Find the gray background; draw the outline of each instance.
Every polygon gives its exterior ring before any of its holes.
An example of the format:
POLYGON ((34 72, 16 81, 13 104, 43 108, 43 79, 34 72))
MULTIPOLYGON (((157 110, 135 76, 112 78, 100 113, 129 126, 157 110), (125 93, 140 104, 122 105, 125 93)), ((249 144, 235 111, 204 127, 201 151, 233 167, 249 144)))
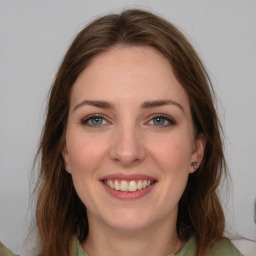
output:
POLYGON ((254 204, 256 197, 256 88, 255 84, 256 36, 256 0, 170 0, 126 1, 122 0, 66 1, 24 1, 0 0, 0 173, 0 240, 16 252, 20 251, 27 233, 32 211, 29 206, 29 195, 32 189, 30 182, 30 176, 44 118, 45 105, 49 88, 53 80, 59 64, 67 48, 78 31, 92 19, 99 15, 132 7, 143 8, 158 13, 178 26, 191 42, 201 57, 211 77, 218 97, 217 102, 219 112, 226 136, 226 154, 233 184, 226 197, 226 189, 222 190, 224 205, 228 223, 227 230, 230 235, 240 235, 252 239, 256 239, 256 227, 254 221, 254 204))

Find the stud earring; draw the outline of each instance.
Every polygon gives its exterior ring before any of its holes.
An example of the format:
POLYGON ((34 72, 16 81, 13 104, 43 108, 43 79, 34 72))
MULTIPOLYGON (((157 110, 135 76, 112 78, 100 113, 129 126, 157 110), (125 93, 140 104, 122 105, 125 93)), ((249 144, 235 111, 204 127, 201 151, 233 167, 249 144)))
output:
POLYGON ((195 161, 190 164, 192 165, 194 169, 197 169, 198 165, 197 161, 195 161))

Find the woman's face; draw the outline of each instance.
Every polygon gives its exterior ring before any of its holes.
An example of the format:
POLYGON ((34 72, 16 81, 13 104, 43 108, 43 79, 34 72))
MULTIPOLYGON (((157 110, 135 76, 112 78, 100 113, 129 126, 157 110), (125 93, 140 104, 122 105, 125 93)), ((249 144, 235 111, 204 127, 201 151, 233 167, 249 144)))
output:
POLYGON ((170 225, 176 223, 178 204, 186 185, 189 174, 196 170, 190 165, 194 161, 200 162, 203 156, 204 144, 203 136, 195 138, 190 108, 187 94, 179 82, 175 77, 171 67, 166 58, 153 48, 142 46, 118 46, 95 57, 88 67, 80 75, 74 85, 72 90, 66 134, 66 144, 62 152, 65 162, 66 169, 72 176, 75 188, 80 198, 87 208, 89 224, 91 226, 100 224, 100 226, 125 231, 137 230, 153 226, 158 223, 170 225))

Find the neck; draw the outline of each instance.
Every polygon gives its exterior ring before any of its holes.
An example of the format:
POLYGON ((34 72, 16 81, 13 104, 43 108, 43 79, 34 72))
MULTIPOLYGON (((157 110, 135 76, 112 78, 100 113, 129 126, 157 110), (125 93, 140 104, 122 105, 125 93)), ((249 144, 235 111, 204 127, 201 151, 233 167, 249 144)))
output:
POLYGON ((143 255, 154 256, 156 255, 161 256, 165 256, 169 254, 175 254, 180 250, 184 243, 178 238, 176 230, 176 225, 171 225, 173 222, 169 225, 165 225, 168 223, 156 223, 156 224, 146 228, 134 231, 125 231, 115 230, 111 228, 107 227, 102 228, 102 225, 95 226, 90 228, 89 234, 86 240, 83 244, 83 248, 84 248, 88 255, 99 256, 103 255, 120 256, 118 255, 127 256, 139 256, 143 255))

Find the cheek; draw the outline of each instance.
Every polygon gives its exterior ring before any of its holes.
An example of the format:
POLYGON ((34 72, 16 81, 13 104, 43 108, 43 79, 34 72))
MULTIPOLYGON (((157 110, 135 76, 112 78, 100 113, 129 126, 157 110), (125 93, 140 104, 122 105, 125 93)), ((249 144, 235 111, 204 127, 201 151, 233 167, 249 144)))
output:
POLYGON ((104 147, 104 144, 101 139, 93 136, 85 136, 84 134, 80 134, 76 136, 71 136, 72 134, 69 136, 67 136, 67 146, 69 154, 70 164, 72 173, 74 174, 78 172, 84 173, 91 172, 97 168, 105 154, 106 150, 104 147))
POLYGON ((96 136, 87 136, 82 132, 74 134, 70 133, 66 135, 66 142, 69 155, 70 166, 73 183, 76 191, 81 200, 88 208, 92 208, 95 203, 94 192, 97 191, 97 171, 100 165, 104 162, 104 158, 106 154, 106 147, 104 148, 103 144, 101 139, 96 136))
POLYGON ((162 167, 162 171, 169 173, 170 171, 174 172, 177 171, 179 172, 183 170, 185 171, 189 171, 189 169, 191 158, 192 148, 192 144, 190 143, 191 139, 186 136, 181 135, 177 134, 176 135, 170 136, 161 140, 157 141, 152 141, 151 154, 156 162, 162 167))
POLYGON ((86 136, 82 133, 76 134, 70 134, 72 133, 66 135, 66 141, 69 157, 70 166, 73 183, 76 191, 81 200, 85 205, 86 207, 91 208, 95 205, 95 199, 92 192, 97 190, 97 171, 100 165, 104 162, 104 158, 106 150, 102 145, 97 138, 92 139, 94 136, 86 136))

